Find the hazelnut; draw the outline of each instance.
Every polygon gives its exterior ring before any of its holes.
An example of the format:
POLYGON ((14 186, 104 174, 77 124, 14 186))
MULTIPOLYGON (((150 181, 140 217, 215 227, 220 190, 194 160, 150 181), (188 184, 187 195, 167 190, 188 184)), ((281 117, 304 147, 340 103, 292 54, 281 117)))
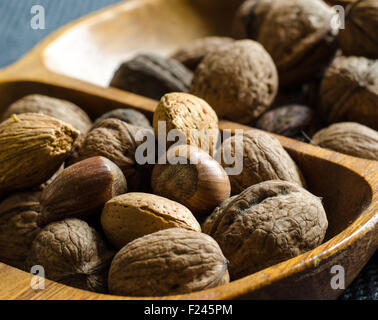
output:
POLYGON ((167 164, 156 164, 153 170, 151 186, 154 193, 181 203, 191 210, 195 216, 209 215, 221 202, 230 196, 231 189, 229 178, 221 165, 212 158, 205 152, 193 146, 182 145, 182 146, 173 147, 169 149, 166 156, 167 164), (181 162, 175 164, 170 164, 175 159, 181 162))

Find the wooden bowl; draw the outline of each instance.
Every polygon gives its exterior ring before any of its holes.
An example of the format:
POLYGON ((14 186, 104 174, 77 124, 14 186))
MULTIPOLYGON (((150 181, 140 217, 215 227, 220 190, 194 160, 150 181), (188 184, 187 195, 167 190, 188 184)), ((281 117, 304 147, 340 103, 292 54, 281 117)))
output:
MULTIPOLYGON (((151 118, 157 102, 152 100, 106 86, 114 70, 120 62, 137 52, 150 50, 163 54, 168 54, 179 46, 193 39, 209 35, 228 35, 235 6, 216 6, 217 1, 206 1, 207 6, 201 8, 199 0, 130 0, 103 10, 72 23, 49 37, 18 62, 0 72, 0 112, 15 100, 28 94, 39 93, 69 100, 81 106, 94 118, 111 109, 122 107, 131 107, 142 111, 151 118)), ((345 287, 350 284, 378 247, 377 227, 378 221, 378 162, 351 157, 279 136, 277 137, 302 169, 311 192, 323 198, 329 221, 329 227, 324 244, 315 249, 289 260, 220 287, 184 295, 153 298, 158 299, 207 299, 264 298, 335 299, 342 293, 342 289, 332 289, 331 280, 334 275, 330 269, 337 264, 345 269, 345 287)), ((0 299, 132 299, 127 297, 98 294, 77 289, 46 280, 46 288, 40 292, 32 290, 30 284, 32 275, 0 263, 0 299)), ((220 126, 224 129, 249 128, 234 123, 223 121, 220 126)))

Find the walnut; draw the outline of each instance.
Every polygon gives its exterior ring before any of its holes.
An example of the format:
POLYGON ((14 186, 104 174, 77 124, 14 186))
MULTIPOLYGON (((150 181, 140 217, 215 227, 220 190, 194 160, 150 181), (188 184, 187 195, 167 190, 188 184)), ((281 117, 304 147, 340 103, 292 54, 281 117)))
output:
POLYGON ((210 37, 201 38, 187 44, 176 51, 171 57, 172 58, 180 62, 190 69, 194 71, 206 55, 217 50, 221 47, 226 44, 232 43, 234 41, 232 38, 224 37, 218 37, 214 36, 210 37))
POLYGON ((24 192, 14 194, 0 202, 0 260, 4 263, 20 268, 24 268, 26 259, 32 242, 41 229, 38 224, 38 220, 40 213, 40 192, 24 192))
POLYGON ((31 250, 27 259, 27 265, 29 269, 35 265, 41 265, 44 269, 46 277, 51 280, 74 286, 81 289, 99 292, 106 292, 106 271, 115 252, 108 249, 100 234, 92 228, 85 222, 74 218, 70 218, 57 222, 51 223, 41 230, 33 241, 31 250))
POLYGON ((174 228, 160 231, 135 240, 127 245, 116 255, 111 264, 108 280, 109 291, 114 294, 128 296, 159 296, 181 294, 212 288, 229 282, 229 277, 227 269, 227 263, 217 243, 210 237, 202 233, 174 228))
POLYGON ((79 107, 71 102, 37 94, 32 95, 29 95, 15 102, 7 108, 2 116, 0 121, 3 121, 9 118, 12 114, 31 113, 37 113, 47 115, 70 124, 82 133, 86 133, 93 124, 87 114, 79 107))
POLYGON ((313 249, 322 243, 328 226, 327 218, 321 200, 296 184, 285 181, 266 181, 250 187, 228 202, 224 204, 210 216, 203 226, 204 230, 218 242, 226 258, 230 261, 229 270, 231 279, 237 279, 248 275, 275 264, 294 257, 305 252, 313 249))
POLYGON ((278 78, 276 68, 270 56, 260 44, 251 40, 240 40, 227 45, 223 46, 218 50, 207 55, 197 68, 193 78, 190 92, 206 100, 214 109, 219 117, 222 118, 247 124, 258 118, 272 103, 277 92, 278 84, 278 78))
POLYGON ((102 156, 107 158, 120 167, 126 178, 129 191, 141 191, 149 185, 151 169, 147 166, 142 166, 137 163, 135 157, 136 150, 142 143, 142 141, 136 141, 136 136, 139 130, 141 135, 149 135, 153 136, 153 131, 146 128, 138 127, 129 124, 117 119, 106 119, 99 123, 86 135, 85 139, 81 144, 75 155, 71 155, 70 164, 75 163, 88 158, 96 156, 102 156))
MULTIPOLYGON (((155 111, 153 119, 153 124, 156 138, 160 139, 163 132, 159 132, 159 122, 165 122, 167 138, 170 130, 176 130, 183 135, 188 145, 193 145, 198 147, 212 155, 214 152, 219 137, 218 118, 215 112, 207 102, 193 95, 185 93, 169 93, 162 97, 158 106, 155 111)), ((172 145, 173 141, 167 141, 168 146, 172 145)))
POLYGON ((333 57, 337 49, 336 42, 337 31, 332 29, 331 19, 335 16, 335 11, 321 0, 286 0, 276 1, 262 0, 258 1, 254 0, 243 5, 240 15, 245 23, 245 31, 248 36, 262 44, 267 51, 272 57, 277 67, 281 86, 289 86, 302 83, 321 74, 333 57))
POLYGON ((347 13, 345 19, 345 28, 339 30, 339 44, 345 55, 360 56, 364 56, 373 59, 378 59, 378 43, 376 34, 378 29, 378 2, 375 0, 360 0, 350 4, 347 8, 347 13))
POLYGON ((176 60, 162 57, 154 54, 140 54, 132 59, 122 64, 115 73, 113 78, 111 81, 110 86, 151 98, 152 99, 159 100, 164 94, 177 91, 180 92, 188 92, 192 76, 192 72, 176 60))
POLYGON ((138 111, 132 109, 128 109, 123 108, 119 109, 116 109, 111 111, 104 114, 95 121, 94 125, 98 124, 104 120, 112 118, 118 119, 135 126, 142 127, 150 129, 152 129, 150 121, 147 118, 144 114, 138 111))
POLYGON ((54 118, 41 114, 26 113, 15 115, 0 124, 0 198, 3 192, 8 192, 22 190, 37 186, 45 182, 57 171, 71 151, 74 142, 80 133, 70 125, 54 118))
POLYGON ((173 228, 181 228, 201 232, 201 227, 189 209, 177 202, 153 194, 141 193, 128 193, 120 196, 115 197, 106 203, 101 216, 101 224, 107 238, 115 247, 120 248, 139 237, 164 229, 173 228))
POLYGON ((312 136, 318 128, 318 122, 314 110, 304 105, 287 105, 272 110, 265 113, 260 117, 255 126, 259 129, 278 134, 285 136, 299 139, 303 137, 302 131, 308 136, 312 136))
POLYGON ((324 119, 331 123, 345 121, 357 122, 365 125, 377 130, 378 126, 378 61, 374 60, 370 60, 363 57, 347 57, 341 56, 336 58, 328 69, 322 81, 320 91, 321 100, 320 111, 324 119))
MULTIPOLYGON (((243 161, 243 171, 238 175, 230 175, 231 189, 233 194, 237 194, 252 185, 268 180, 281 180, 293 182, 301 186, 305 185, 304 179, 300 170, 289 155, 281 145, 278 139, 260 130, 252 129, 253 130, 244 131, 243 135, 236 135, 224 141, 221 148, 223 155, 229 154, 235 157, 236 161, 243 161)), ((222 166, 226 168, 234 164, 227 163, 222 156, 222 166)))
POLYGON ((378 132, 361 124, 350 122, 343 123, 334 124, 316 133, 312 139, 312 143, 332 150, 353 156, 378 161, 378 132))

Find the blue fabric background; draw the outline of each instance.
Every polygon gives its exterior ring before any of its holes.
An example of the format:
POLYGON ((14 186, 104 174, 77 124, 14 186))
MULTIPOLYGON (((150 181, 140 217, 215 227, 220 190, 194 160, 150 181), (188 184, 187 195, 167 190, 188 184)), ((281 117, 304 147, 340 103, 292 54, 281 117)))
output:
MULTIPOLYGON (((27 52, 41 40, 61 26, 75 19, 91 12, 115 3, 121 0, 0 0, 0 69, 14 62, 27 52), (30 23, 32 16, 30 10, 33 5, 41 5, 45 8, 46 26, 46 30, 32 30, 30 23)), ((369 263, 341 297, 341 299, 373 299, 378 300, 378 254, 376 253, 369 263)))

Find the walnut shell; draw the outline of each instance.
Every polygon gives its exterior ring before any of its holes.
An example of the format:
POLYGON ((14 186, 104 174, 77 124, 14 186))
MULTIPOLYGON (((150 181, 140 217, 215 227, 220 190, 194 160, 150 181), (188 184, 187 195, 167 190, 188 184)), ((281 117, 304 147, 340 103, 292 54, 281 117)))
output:
POLYGON ((41 114, 25 113, 13 117, 5 121, 0 124, 0 194, 5 191, 9 192, 17 190, 21 190, 36 186, 43 183, 47 180, 56 172, 70 152, 73 144, 79 134, 72 126, 54 118, 41 114))
POLYGON ((293 138, 300 136, 302 131, 306 133, 308 136, 312 136, 316 130, 317 126, 317 121, 315 113, 311 108, 303 105, 290 105, 286 106, 282 106, 265 113, 260 117, 255 126, 259 129, 293 138))
POLYGON ((181 228, 201 232, 200 225, 190 211, 184 206, 174 201, 156 195, 144 193, 128 193, 112 199, 106 203, 101 216, 101 224, 107 238, 115 247, 120 248, 139 237, 164 229, 173 228, 181 228))
POLYGON ((183 64, 188 68, 194 71, 206 55, 217 50, 221 47, 226 44, 233 43, 234 39, 226 37, 220 37, 212 36, 198 39, 193 41, 182 47, 172 54, 171 58, 176 60, 183 64))
POLYGON ((68 101, 36 94, 26 96, 10 105, 3 114, 0 121, 3 121, 9 118, 12 114, 33 113, 37 113, 46 115, 57 119, 72 125, 77 130, 84 134, 89 130, 92 125, 92 122, 86 112, 76 105, 68 101))
POLYGON ((347 13, 345 19, 345 28, 339 30, 339 44, 345 55, 360 56, 364 56, 373 59, 378 59, 378 43, 376 34, 378 29, 378 2, 375 0, 360 0, 350 4, 347 8, 347 13))
POLYGON ((108 279, 109 291, 114 294, 128 296, 161 296, 187 293, 215 287, 229 282, 229 277, 227 269, 227 262, 218 245, 211 237, 199 232, 173 228, 154 233, 135 240, 127 245, 116 255, 111 264, 108 279))
POLYGON ((44 269, 46 277, 51 280, 74 286, 81 289, 99 292, 106 292, 106 271, 115 252, 108 249, 101 235, 85 222, 74 218, 70 218, 57 222, 51 223, 41 230, 33 241, 31 250, 27 259, 27 263, 28 269, 35 265, 41 265, 44 269))
POLYGON ((77 163, 67 168, 48 185, 41 194, 41 212, 40 223, 45 224, 66 218, 73 217, 79 218, 84 217, 101 212, 106 202, 116 196, 127 192, 127 183, 125 178, 119 167, 109 160, 103 157, 92 157, 77 163))
POLYGON ((224 200, 230 197, 231 190, 230 181, 227 174, 219 163, 212 158, 204 151, 195 147, 186 145, 179 146, 170 148, 165 156, 168 164, 156 164, 152 172, 151 186, 154 193, 181 203, 188 208, 197 217, 208 215, 224 200), (172 161, 179 158, 186 163, 171 164, 172 161))
POLYGON ((192 72, 183 65, 174 59, 166 58, 153 54, 140 54, 132 59, 122 64, 115 73, 113 78, 111 81, 110 86, 151 98, 152 99, 158 100, 165 94, 171 92, 187 92, 189 89, 190 83, 192 79, 192 72))
POLYGON ((204 225, 204 230, 217 241, 229 262, 229 270, 231 279, 237 279, 248 275, 275 264, 294 257, 316 247, 322 243, 328 226, 327 218, 321 200, 296 184, 285 181, 266 181, 250 187, 214 212, 215 216, 210 216, 204 225))
POLYGON ((312 143, 332 150, 353 156, 378 161, 378 132, 361 124, 350 122, 343 123, 338 123, 321 130, 314 135, 312 139, 312 143))
POLYGON ((190 92, 195 95, 200 97, 207 101, 214 109, 217 113, 218 117, 246 124, 250 123, 259 117, 272 103, 276 95, 278 87, 278 78, 276 68, 270 56, 260 44, 251 40, 240 40, 227 45, 223 46, 218 50, 207 55, 197 68, 192 81, 190 92))
POLYGON ((25 267, 25 261, 29 252, 32 242, 40 230, 38 222, 40 213, 40 192, 25 192, 14 194, 0 202, 0 260, 4 263, 20 268, 25 267))
MULTIPOLYGON (((301 186, 305 186, 305 182, 300 170, 289 155, 281 145, 278 139, 260 130, 253 129, 245 131, 243 135, 236 135, 224 141, 221 148, 223 154, 229 154, 236 157, 236 161, 243 161, 243 171, 237 175, 229 175, 231 186, 232 194, 237 194, 241 192, 245 189, 255 184, 268 180, 281 180, 293 182, 301 186)), ((235 164, 227 164, 222 156, 222 166, 226 168, 235 164)))
POLYGON ((334 60, 326 72, 321 84, 320 92, 321 100, 320 111, 324 119, 330 123, 345 121, 357 122, 368 126, 374 129, 378 129, 378 60, 370 60, 363 57, 348 57, 340 56, 334 60))
POLYGON ((332 29, 331 19, 335 16, 335 11, 322 0, 297 0, 271 1, 261 0, 251 4, 244 21, 247 35, 262 44, 267 51, 271 56, 277 67, 280 81, 280 86, 290 86, 296 84, 300 84, 319 75, 321 75, 324 69, 333 58, 337 48, 336 43, 337 31, 332 29))
POLYGON ((137 149, 142 143, 142 141, 136 141, 136 136, 138 132, 143 136, 148 134, 153 137, 152 130, 131 125, 117 119, 106 119, 99 123, 88 133, 76 152, 70 159, 70 163, 75 163, 94 156, 103 156, 114 162, 122 171, 126 178, 129 191, 144 191, 150 180, 150 170, 148 166, 143 166, 138 164, 135 157, 135 153, 137 149))
MULTIPOLYGON (((163 96, 158 106, 155 111, 153 119, 153 124, 155 136, 159 139, 163 133, 159 131, 159 122, 165 122, 167 137, 171 130, 177 130, 185 136, 186 144, 196 146, 207 152, 211 155, 214 153, 219 136, 218 118, 215 112, 207 102, 193 95, 185 93, 170 93, 163 96)), ((173 141, 167 141, 168 146, 172 145, 173 141)))
POLYGON ((118 119, 132 125, 145 128, 152 129, 150 121, 147 118, 144 114, 138 111, 132 109, 128 109, 122 108, 120 109, 116 109, 111 111, 104 114, 100 117, 96 119, 94 125, 98 124, 104 120, 112 118, 118 119))

